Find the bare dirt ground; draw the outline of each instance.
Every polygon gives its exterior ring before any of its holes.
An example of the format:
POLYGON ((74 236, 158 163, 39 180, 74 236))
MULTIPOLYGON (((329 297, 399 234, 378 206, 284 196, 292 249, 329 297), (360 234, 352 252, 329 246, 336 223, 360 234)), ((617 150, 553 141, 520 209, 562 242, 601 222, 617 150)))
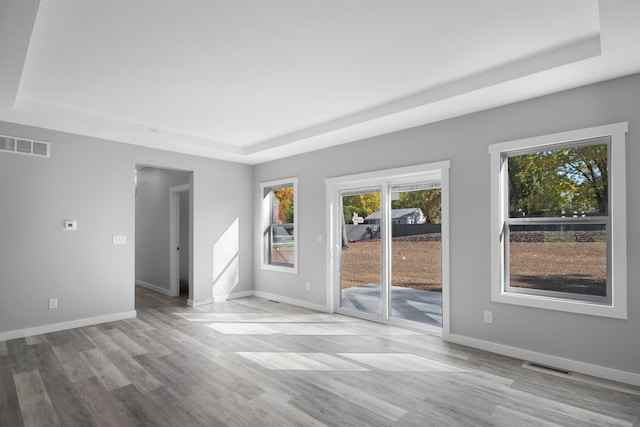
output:
MULTIPOLYGON (((604 295, 606 291, 606 244, 602 242, 512 242, 510 250, 511 264, 511 285, 515 286, 594 295, 604 295)), ((393 272, 392 281, 393 285, 418 289, 441 291, 441 245, 439 241, 399 241, 393 240, 392 247, 393 253, 392 268, 393 272)), ((380 240, 351 242, 342 254, 342 288, 380 282, 380 240)))
POLYGON ((606 242, 555 242, 551 243, 535 242, 512 242, 510 246, 511 268, 511 285, 521 287, 602 296, 606 296, 606 242))
MULTIPOLYGON (((416 242, 394 241, 392 245, 393 256, 392 263, 392 281, 394 286, 408 287, 425 290, 441 291, 441 243, 437 241, 422 241, 416 242)), ((371 283, 380 283, 380 239, 350 242, 350 247, 342 251, 342 287, 346 288, 371 283)))
POLYGON ((280 245, 278 246, 274 245, 272 252, 272 260, 274 263, 285 264, 292 264, 294 261, 294 250, 293 245, 280 245))

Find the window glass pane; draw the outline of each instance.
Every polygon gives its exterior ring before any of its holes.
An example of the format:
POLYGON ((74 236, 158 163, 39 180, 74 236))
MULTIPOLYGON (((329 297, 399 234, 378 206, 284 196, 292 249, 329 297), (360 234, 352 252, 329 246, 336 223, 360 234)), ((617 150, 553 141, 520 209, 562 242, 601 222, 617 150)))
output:
POLYGON ((270 244, 270 264, 289 265, 294 265, 294 243, 295 237, 294 214, 294 187, 290 185, 272 189, 273 195, 271 209, 271 223, 269 228, 270 234, 269 238, 270 244))
POLYGON ((542 151, 508 157, 509 203, 509 214, 510 218, 525 217, 548 217, 608 215, 608 137, 584 142, 592 145, 583 145, 542 151))
POLYGON ((605 297, 607 293, 607 230, 604 224, 555 224, 551 225, 509 225, 510 286, 515 287, 605 297))
POLYGON ((442 327, 442 254, 441 231, 441 188, 391 192, 392 239, 391 244, 392 265, 391 272, 391 317, 442 327))
POLYGON ((381 242, 381 217, 380 213, 381 205, 381 192, 377 189, 371 190, 352 191, 342 196, 342 204, 344 219, 341 258, 341 307, 377 315, 382 315, 381 258, 382 251, 381 242))

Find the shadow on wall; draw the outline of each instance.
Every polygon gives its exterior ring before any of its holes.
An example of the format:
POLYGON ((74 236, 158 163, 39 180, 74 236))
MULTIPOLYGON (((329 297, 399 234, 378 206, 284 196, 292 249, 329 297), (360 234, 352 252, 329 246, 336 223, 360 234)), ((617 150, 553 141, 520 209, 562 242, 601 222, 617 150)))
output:
POLYGON ((232 292, 239 282, 239 218, 236 218, 221 236, 213 245, 213 284, 212 295, 218 299, 226 299, 232 292))

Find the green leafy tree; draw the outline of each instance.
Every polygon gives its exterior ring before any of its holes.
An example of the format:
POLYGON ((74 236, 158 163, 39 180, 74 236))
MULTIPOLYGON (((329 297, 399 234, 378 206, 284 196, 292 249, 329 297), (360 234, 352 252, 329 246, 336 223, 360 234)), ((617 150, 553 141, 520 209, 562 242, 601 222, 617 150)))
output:
MULTIPOLYGON (((434 189, 400 192, 398 200, 392 201, 392 209, 413 208, 420 208, 424 214, 426 222, 437 223, 441 223, 441 188, 434 189)), ((343 212, 345 223, 351 222, 354 211, 360 216, 365 218, 374 212, 380 210, 380 193, 363 194, 343 197, 343 212)))
POLYGON ((345 222, 350 222, 354 211, 357 212, 359 216, 366 217, 376 211, 380 210, 380 193, 365 193, 367 194, 362 194, 350 196, 343 196, 342 203, 343 201, 343 211, 345 219, 345 222))
POLYGON ((599 144, 586 146, 552 150, 511 157, 508 159, 509 181, 509 209, 512 216, 552 216, 577 213, 604 214, 608 213, 608 177, 607 144, 599 144))
POLYGON ((563 150, 558 155, 558 166, 559 174, 573 184, 571 191, 567 196, 574 211, 579 211, 608 214, 608 166, 607 145, 601 144, 563 150))
POLYGON ((343 209, 344 219, 345 223, 348 223, 352 221, 354 211, 359 217, 365 218, 368 215, 366 210, 355 206, 344 206, 343 204, 343 209))
POLYGON ((436 188, 434 189, 399 192, 399 199, 392 201, 392 209, 415 208, 420 208, 423 213, 426 222, 439 224, 441 221, 441 188, 436 188))

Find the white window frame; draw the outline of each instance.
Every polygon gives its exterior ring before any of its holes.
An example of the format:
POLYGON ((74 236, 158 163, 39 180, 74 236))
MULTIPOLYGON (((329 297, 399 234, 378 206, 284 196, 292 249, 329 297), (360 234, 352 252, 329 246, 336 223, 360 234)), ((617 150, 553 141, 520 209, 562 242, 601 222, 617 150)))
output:
POLYGON ((626 225, 626 179, 625 136, 628 130, 628 122, 612 124, 493 144, 489 146, 491 178, 491 259, 492 301, 523 306, 622 319, 627 319, 627 248, 626 225), (582 140, 610 136, 609 159, 609 236, 608 253, 609 261, 607 274, 610 281, 610 300, 605 303, 565 298, 510 290, 506 283, 505 270, 505 228, 508 218, 508 180, 506 164, 507 157, 510 153, 534 151, 548 147, 576 143, 582 140))
POLYGON ((299 245, 299 222, 298 218, 299 214, 298 203, 298 177, 282 179, 260 183, 260 201, 261 211, 259 237, 261 244, 261 269, 266 270, 297 274, 298 273, 299 245), (271 201, 266 201, 264 197, 265 189, 272 189, 278 188, 292 185, 294 193, 294 217, 293 221, 294 227, 294 260, 292 266, 277 264, 271 264, 266 261, 266 248, 271 246, 265 240, 265 231, 271 226, 271 201))

